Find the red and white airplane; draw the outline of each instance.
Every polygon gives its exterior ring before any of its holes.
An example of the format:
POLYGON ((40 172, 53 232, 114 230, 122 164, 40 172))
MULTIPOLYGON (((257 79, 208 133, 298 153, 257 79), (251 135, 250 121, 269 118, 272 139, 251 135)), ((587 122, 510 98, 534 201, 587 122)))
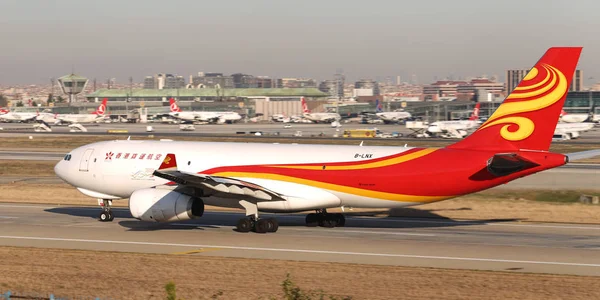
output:
POLYGON ((308 108, 308 106, 304 97, 301 98, 301 103, 303 111, 303 117, 306 119, 311 121, 315 123, 330 123, 341 120, 341 116, 337 113, 331 113, 327 112, 321 113, 311 113, 311 112, 308 108))
POLYGON ((94 123, 105 119, 106 117, 107 100, 105 97, 102 102, 95 111, 87 114, 39 114, 36 119, 44 122, 50 124, 50 123, 57 124, 61 123, 76 124, 94 123))
POLYGON ((207 111, 195 111, 187 112, 183 112, 172 97, 170 100, 170 111, 169 115, 175 118, 186 121, 192 121, 223 124, 224 123, 232 123, 240 120, 242 117, 241 115, 235 112, 231 111, 224 111, 226 112, 218 111, 211 112, 207 111))
POLYGON ((436 134, 440 134, 442 137, 455 138, 462 138, 467 135, 469 130, 473 130, 480 126, 481 122, 479 120, 480 102, 476 103, 476 104, 470 117, 468 120, 462 120, 440 121, 435 122, 431 123, 427 129, 427 132, 436 134))
POLYGON ((564 100, 581 51, 580 47, 550 48, 512 93, 480 128, 465 139, 444 148, 417 148, 405 147, 230 143, 127 140, 98 142, 73 149, 54 167, 57 175, 86 195, 97 198, 104 208, 99 218, 104 221, 113 219, 110 206, 112 200, 129 198, 129 210, 136 219, 154 222, 171 222, 201 217, 206 205, 245 209, 246 216, 237 223, 237 231, 274 232, 279 226, 275 218, 259 218, 259 212, 289 212, 317 211, 306 216, 307 226, 344 226, 344 215, 327 213, 327 209, 339 207, 387 208, 411 206, 449 199, 491 188, 534 173, 561 166, 573 160, 600 155, 600 149, 564 155, 548 151, 564 100))

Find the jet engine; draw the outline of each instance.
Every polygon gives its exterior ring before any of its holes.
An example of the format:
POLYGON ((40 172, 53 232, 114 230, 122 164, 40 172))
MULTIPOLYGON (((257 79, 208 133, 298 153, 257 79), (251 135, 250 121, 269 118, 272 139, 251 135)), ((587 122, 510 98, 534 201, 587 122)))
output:
POLYGON ((202 199, 187 195, 175 191, 164 189, 148 188, 134 191, 129 200, 129 208, 131 213, 134 218, 144 221, 165 222, 182 221, 202 217, 204 210, 204 203, 202 199))

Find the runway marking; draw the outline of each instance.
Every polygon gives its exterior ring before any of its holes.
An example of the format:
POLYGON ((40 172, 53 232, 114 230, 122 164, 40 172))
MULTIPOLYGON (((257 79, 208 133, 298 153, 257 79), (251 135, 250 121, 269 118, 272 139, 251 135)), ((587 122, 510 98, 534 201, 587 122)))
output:
POLYGON ((506 259, 485 258, 463 257, 439 256, 416 255, 406 254, 378 253, 356 252, 300 249, 270 248, 235 246, 211 245, 189 244, 149 242, 124 241, 114 240, 97 240, 83 239, 61 238, 39 237, 15 236, 0 236, 1 239, 35 240, 50 241, 73 242, 90 243, 113 244, 146 245, 157 246, 183 247, 204 248, 212 248, 256 251, 283 252, 295 253, 326 254, 356 256, 387 257, 398 258, 408 258, 438 260, 469 261, 504 263, 519 263, 526 264, 549 265, 571 266, 600 268, 600 264, 545 261, 514 260, 506 259))
POLYGON ((0 219, 16 219, 19 217, 7 216, 0 216, 0 219))
POLYGON ((208 252, 222 250, 219 248, 204 248, 202 249, 192 250, 188 251, 178 252, 171 253, 169 254, 176 255, 184 255, 191 254, 204 253, 208 252))

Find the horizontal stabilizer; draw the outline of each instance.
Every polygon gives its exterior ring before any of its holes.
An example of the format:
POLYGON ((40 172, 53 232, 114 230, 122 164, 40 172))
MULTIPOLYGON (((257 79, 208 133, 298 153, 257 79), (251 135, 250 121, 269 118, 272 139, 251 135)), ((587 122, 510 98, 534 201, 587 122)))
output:
POLYGON ((566 154, 567 157, 569 162, 573 161, 578 160, 596 157, 596 156, 600 156, 600 149, 594 149, 596 150, 592 150, 577 152, 566 154))
POLYGON ((488 160, 487 169, 490 173, 496 176, 504 176, 527 169, 528 169, 539 165, 530 161, 515 153, 505 153, 503 154, 497 154, 492 157, 488 160))

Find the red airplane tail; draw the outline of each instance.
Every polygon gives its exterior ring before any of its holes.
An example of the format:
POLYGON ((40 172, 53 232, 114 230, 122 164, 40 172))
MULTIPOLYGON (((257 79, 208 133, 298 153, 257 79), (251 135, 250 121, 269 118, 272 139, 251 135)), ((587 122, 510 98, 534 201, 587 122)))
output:
POLYGON ((170 111, 173 112, 181 112, 181 110, 179 106, 177 105, 176 101, 172 98, 170 98, 170 111))
POLYGON ((479 119, 480 103, 481 102, 477 102, 475 107, 469 119, 470 120, 472 121, 477 120, 479 119))
POLYGON ((310 110, 309 110, 306 102, 304 97, 301 97, 301 102, 303 113, 310 113, 310 110))
POLYGON ((105 115, 107 104, 107 98, 104 98, 102 102, 98 107, 97 110, 92 113, 93 114, 100 116, 101 116, 105 115))
POLYGON ((503 151, 528 150, 547 151, 549 147, 578 61, 582 47, 553 47, 548 50, 492 115, 479 129, 466 138, 448 147, 456 149, 469 149, 503 151))

